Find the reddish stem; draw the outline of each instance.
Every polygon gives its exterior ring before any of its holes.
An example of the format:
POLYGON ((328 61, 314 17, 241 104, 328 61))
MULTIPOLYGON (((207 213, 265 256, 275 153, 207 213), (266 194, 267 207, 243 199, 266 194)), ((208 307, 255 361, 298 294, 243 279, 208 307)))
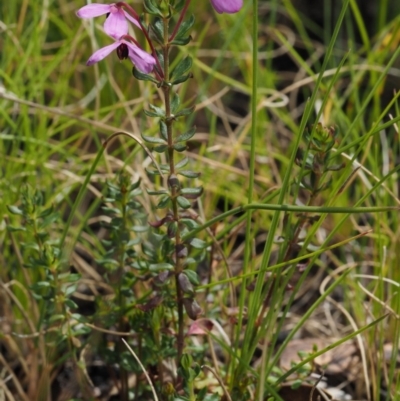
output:
POLYGON ((171 42, 175 37, 182 22, 184 18, 191 0, 187 0, 187 1, 183 9, 172 33, 169 39, 169 42, 171 42))
POLYGON ((139 23, 139 16, 133 8, 128 4, 124 2, 119 2, 115 4, 117 5, 115 6, 119 7, 123 7, 127 9, 133 18, 135 18, 139 23))
POLYGON ((129 35, 124 35, 123 34, 122 39, 127 40, 134 43, 137 47, 141 49, 141 47, 135 38, 134 38, 128 34, 129 35))
POLYGON ((156 51, 151 40, 147 31, 143 26, 138 15, 134 9, 128 4, 124 2, 118 2, 117 5, 121 7, 124 7, 128 13, 130 13, 132 17, 136 19, 140 25, 141 28, 151 49, 152 54, 156 61, 159 73, 159 75, 156 71, 156 75, 158 75, 160 79, 164 79, 164 73, 161 65, 158 59, 156 51))

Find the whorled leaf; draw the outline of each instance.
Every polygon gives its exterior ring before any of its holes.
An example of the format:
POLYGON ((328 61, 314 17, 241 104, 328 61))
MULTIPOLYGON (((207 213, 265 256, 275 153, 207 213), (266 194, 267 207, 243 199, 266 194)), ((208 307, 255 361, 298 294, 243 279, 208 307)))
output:
POLYGON ((193 59, 189 56, 187 56, 187 57, 181 60, 178 64, 173 70, 170 75, 170 78, 177 78, 181 76, 187 72, 191 68, 193 64, 193 59))

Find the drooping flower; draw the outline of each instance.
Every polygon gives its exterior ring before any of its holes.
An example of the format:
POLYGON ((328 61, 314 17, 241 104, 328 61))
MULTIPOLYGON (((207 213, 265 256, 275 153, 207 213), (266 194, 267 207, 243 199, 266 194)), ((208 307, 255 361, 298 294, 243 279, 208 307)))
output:
POLYGON ((142 72, 146 73, 150 73, 153 69, 156 62, 153 56, 126 40, 122 39, 118 39, 112 44, 99 49, 90 57, 86 64, 88 66, 92 65, 100 61, 110 54, 115 49, 120 60, 128 58, 135 64, 136 68, 142 72))
POLYGON ((242 8, 243 4, 243 0, 211 0, 211 3, 215 10, 219 13, 235 13, 239 11, 242 8))
POLYGON ((76 13, 79 18, 88 19, 107 14, 106 20, 104 24, 104 30, 106 34, 115 39, 118 39, 123 36, 128 34, 128 20, 130 21, 140 28, 139 22, 129 14, 119 5, 115 3, 109 4, 103 4, 93 3, 80 8, 76 13))

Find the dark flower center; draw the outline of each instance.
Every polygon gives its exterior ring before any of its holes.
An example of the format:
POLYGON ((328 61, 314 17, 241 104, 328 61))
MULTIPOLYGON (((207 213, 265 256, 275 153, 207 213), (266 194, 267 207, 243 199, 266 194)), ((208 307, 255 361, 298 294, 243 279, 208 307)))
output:
POLYGON ((121 60, 128 58, 129 52, 128 47, 125 43, 121 43, 116 50, 119 58, 121 60))

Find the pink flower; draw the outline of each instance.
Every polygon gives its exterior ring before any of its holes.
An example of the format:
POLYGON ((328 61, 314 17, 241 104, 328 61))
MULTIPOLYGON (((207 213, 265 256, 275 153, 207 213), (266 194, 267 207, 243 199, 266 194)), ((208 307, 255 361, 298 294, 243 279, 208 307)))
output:
POLYGON ((201 318, 191 324, 189 329, 187 333, 187 336, 196 335, 206 335, 210 333, 214 326, 214 323, 209 319, 205 318, 201 318))
POLYGON ((116 40, 113 44, 106 46, 96 51, 89 59, 86 64, 88 66, 92 65, 100 61, 110 54, 115 49, 120 60, 128 58, 134 63, 138 70, 145 73, 149 73, 152 71, 156 61, 153 56, 131 43, 123 39, 119 39, 121 40, 116 40))
POLYGON ((235 13, 239 11, 242 8, 243 4, 243 0, 211 0, 211 3, 215 10, 219 13, 235 13))
POLYGON ((128 24, 127 19, 133 23, 140 28, 139 22, 125 11, 124 11, 120 5, 114 3, 110 4, 102 4, 94 3, 85 6, 79 9, 76 13, 78 17, 85 19, 91 18, 107 14, 106 20, 104 24, 104 29, 105 33, 115 39, 118 39, 123 36, 128 34, 128 24))

